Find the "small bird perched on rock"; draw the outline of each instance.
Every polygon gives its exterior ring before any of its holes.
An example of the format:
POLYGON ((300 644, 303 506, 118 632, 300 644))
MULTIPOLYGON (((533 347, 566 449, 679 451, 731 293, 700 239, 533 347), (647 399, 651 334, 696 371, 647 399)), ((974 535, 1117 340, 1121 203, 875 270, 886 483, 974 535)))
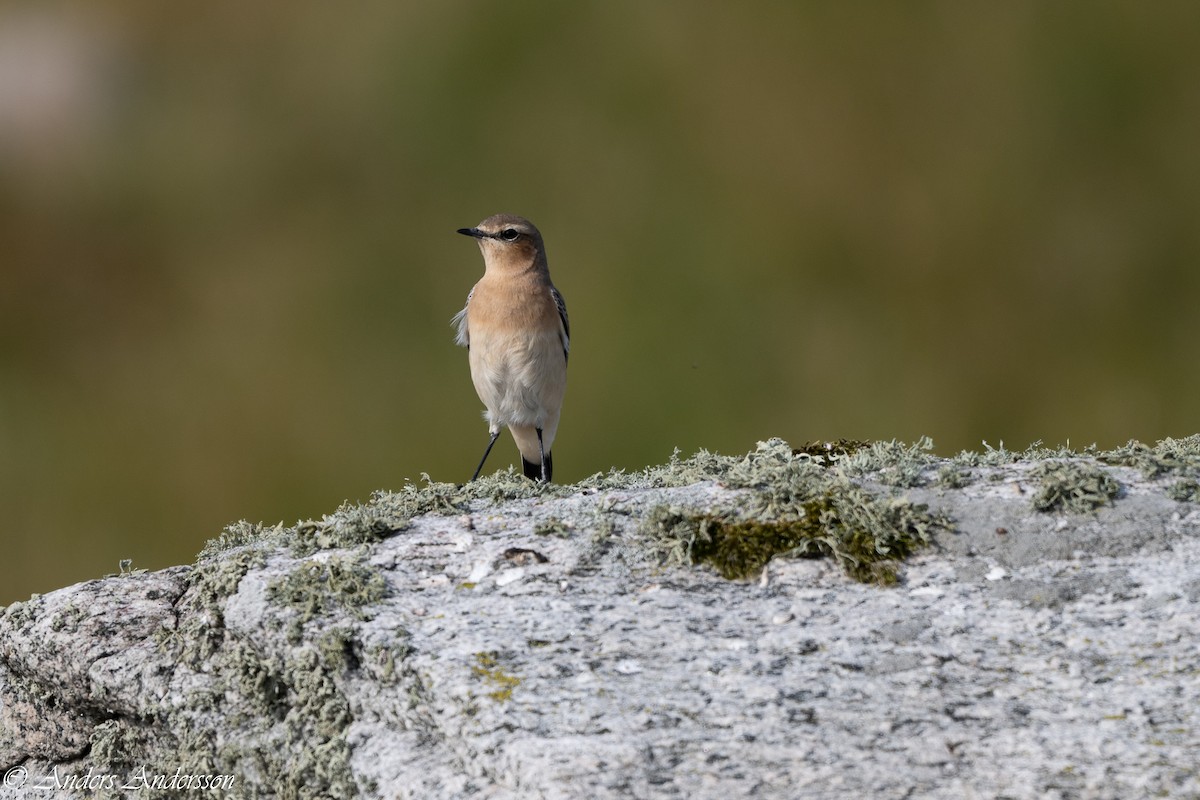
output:
POLYGON ((524 475, 548 483, 552 475, 552 450, 565 389, 569 342, 569 323, 564 299, 551 282, 542 236, 526 218, 500 213, 484 220, 476 227, 458 229, 458 233, 476 238, 484 258, 485 274, 468 295, 466 306, 452 320, 458 327, 457 343, 468 348, 471 376, 478 396, 484 404, 491 439, 471 480, 476 480, 504 425, 510 430, 520 452, 524 475))

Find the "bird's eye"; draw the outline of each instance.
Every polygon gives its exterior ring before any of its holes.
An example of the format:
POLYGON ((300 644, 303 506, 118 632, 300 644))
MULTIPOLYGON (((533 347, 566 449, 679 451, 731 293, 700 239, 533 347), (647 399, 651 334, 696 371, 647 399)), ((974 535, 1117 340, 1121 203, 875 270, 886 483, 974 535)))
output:
POLYGON ((519 238, 520 234, 516 229, 510 228, 506 228, 501 232, 500 236, 503 240, 511 242, 519 238))

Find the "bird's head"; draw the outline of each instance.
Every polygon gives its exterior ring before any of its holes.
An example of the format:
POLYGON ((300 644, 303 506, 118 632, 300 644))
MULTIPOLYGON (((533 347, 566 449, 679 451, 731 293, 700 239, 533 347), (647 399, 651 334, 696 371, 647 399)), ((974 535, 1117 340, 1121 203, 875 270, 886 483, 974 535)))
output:
POLYGON ((540 232, 532 223, 522 217, 506 214, 498 214, 485 219, 476 227, 459 229, 458 233, 476 238, 484 257, 486 269, 527 269, 546 265, 544 246, 540 232))

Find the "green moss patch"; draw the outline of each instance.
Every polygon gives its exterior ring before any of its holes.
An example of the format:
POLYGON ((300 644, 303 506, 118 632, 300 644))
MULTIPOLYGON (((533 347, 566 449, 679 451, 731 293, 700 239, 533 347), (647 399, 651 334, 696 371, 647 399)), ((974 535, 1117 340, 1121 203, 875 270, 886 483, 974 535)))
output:
MULTIPOLYGON (((741 460, 725 465, 721 482, 729 487, 752 490, 734 506, 698 512, 662 506, 651 511, 640 529, 665 564, 707 564, 727 579, 753 578, 774 556, 831 557, 855 580, 885 584, 896 582, 898 562, 930 543, 935 529, 949 527, 949 521, 931 514, 926 507, 889 494, 874 494, 844 474, 846 461, 833 468, 815 461, 805 452, 795 452, 780 440, 771 440, 741 460)), ((873 452, 876 466, 894 465, 902 459, 895 450, 886 449, 873 452)), ((867 461, 858 463, 856 471, 866 470, 867 461)), ((915 460, 925 462, 923 448, 915 460)))

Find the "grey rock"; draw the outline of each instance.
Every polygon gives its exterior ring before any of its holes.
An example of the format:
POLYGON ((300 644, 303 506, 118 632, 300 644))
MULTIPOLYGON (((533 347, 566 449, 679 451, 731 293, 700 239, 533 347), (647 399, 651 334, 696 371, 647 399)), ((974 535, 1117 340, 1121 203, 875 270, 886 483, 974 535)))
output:
POLYGON ((356 545, 304 551, 267 535, 208 554, 193 566, 86 582, 8 607, 0 621, 0 797, 172 796, 185 781, 221 781, 221 797, 501 798, 1200 797, 1200 510, 1168 498, 1160 482, 1114 466, 1123 494, 1089 514, 1037 513, 1022 486, 1025 465, 1004 466, 1004 477, 947 489, 919 486, 894 491, 951 515, 957 526, 905 563, 897 586, 855 583, 829 560, 774 558, 754 581, 727 581, 705 567, 663 565, 638 530, 654 506, 705 509, 738 502, 742 492, 709 480, 675 488, 588 488, 572 494, 487 503, 381 524, 382 537, 356 545))

